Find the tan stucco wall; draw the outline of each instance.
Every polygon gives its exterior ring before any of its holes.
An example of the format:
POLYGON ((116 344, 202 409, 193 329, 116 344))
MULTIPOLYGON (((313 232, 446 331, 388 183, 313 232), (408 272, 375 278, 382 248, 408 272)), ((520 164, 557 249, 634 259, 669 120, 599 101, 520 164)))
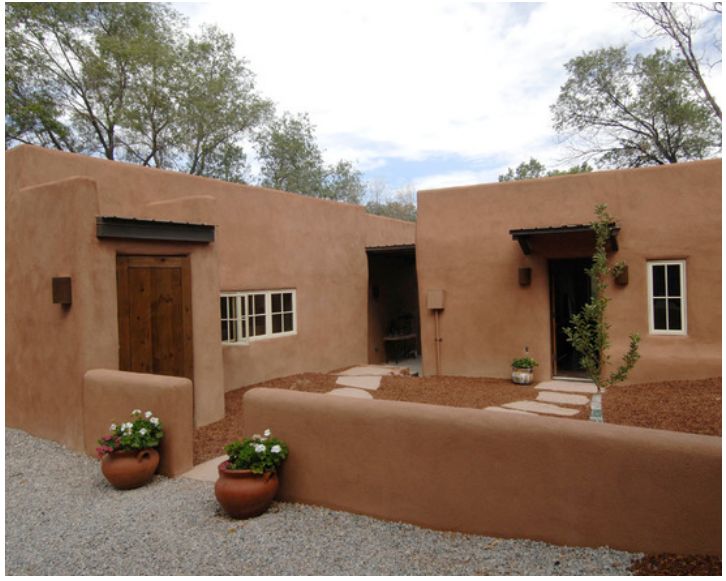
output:
MULTIPOLYGON (((418 192, 417 255, 425 375, 435 373, 433 314, 424 308, 427 289, 445 289, 447 305, 441 316, 442 373, 448 375, 508 377, 511 359, 522 355, 525 344, 540 363, 535 379, 548 379, 551 374, 550 314, 547 258, 536 252, 526 257, 508 230, 587 223, 593 221, 595 204, 604 203, 622 228, 618 238, 620 250, 611 257, 629 264, 630 283, 624 288, 611 284, 608 292, 612 300, 608 309, 614 362, 626 350, 629 332, 641 333, 641 359, 629 378, 631 382, 716 376, 721 374, 721 159, 660 167, 606 172, 418 192), (686 259, 688 336, 649 336, 646 261, 653 259, 686 259), (532 286, 520 288, 517 279, 518 267, 532 267, 532 286)), ((583 254, 561 244, 551 258, 583 254)))
POLYGON ((110 423, 120 424, 131 420, 132 409, 148 410, 161 420, 164 436, 159 447, 160 456, 159 473, 168 476, 175 476, 185 473, 193 467, 193 384, 188 378, 135 373, 104 369, 92 369, 83 376, 83 419, 85 452, 94 456, 98 438, 108 434, 110 423), (134 407, 128 408, 131 401, 134 407))
POLYGON ((399 402, 371 401, 282 390, 253 389, 244 398, 244 427, 250 434, 269 428, 289 445, 290 454, 281 469, 279 498, 433 528, 509 538, 527 538, 571 546, 608 546, 629 551, 721 554, 721 438, 541 417, 527 417, 476 410, 399 402))
POLYGON ((115 259, 117 254, 190 255, 191 263, 194 366, 194 418, 198 427, 220 419, 224 412, 223 392, 273 377, 305 371, 322 371, 367 361, 367 271, 365 246, 413 243, 414 224, 369 216, 361 207, 324 201, 287 193, 26 146, 6 151, 6 334, 6 417, 8 424, 82 449, 81 394, 83 373, 92 368, 118 369, 118 337, 115 259), (222 347, 219 326, 219 292, 280 289, 296 288, 298 335, 254 342, 244 346, 222 347), (216 242, 206 245, 96 239, 95 220, 98 215, 215 224, 216 242), (52 276, 72 276, 74 304, 68 310, 51 303, 50 288, 52 276))

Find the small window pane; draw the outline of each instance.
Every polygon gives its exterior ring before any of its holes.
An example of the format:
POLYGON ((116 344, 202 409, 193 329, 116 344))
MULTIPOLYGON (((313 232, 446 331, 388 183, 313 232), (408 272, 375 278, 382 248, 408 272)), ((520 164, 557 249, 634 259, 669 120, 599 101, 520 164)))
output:
POLYGON ((666 299, 654 299, 653 313, 653 317, 654 329, 659 330, 667 330, 666 309, 666 299))
POLYGON ((667 265, 668 291, 668 296, 673 297, 681 297, 680 278, 680 265, 675 264, 675 265, 667 265))
POLYGON ((668 326, 669 330, 682 330, 681 313, 681 299, 668 299, 668 326))
POLYGON ((221 297, 220 300, 220 310, 222 320, 227 318, 227 297, 221 297))
POLYGON ((277 293, 271 295, 271 308, 273 313, 280 312, 281 310, 281 294, 277 293))
POLYGON ((652 270, 653 272, 653 296, 661 297, 666 296, 665 281, 665 265, 654 265, 652 270))
POLYGON ((273 314, 272 317, 272 332, 274 333, 278 333, 282 332, 282 315, 280 314, 273 314))
POLYGON ((261 314, 265 313, 265 294, 255 294, 254 297, 254 314, 261 314))
POLYGON ((292 303, 292 293, 284 293, 283 296, 283 310, 287 312, 289 312, 293 310, 292 303))
POLYGON ((284 316, 284 331, 286 332, 293 331, 293 317, 292 313, 282 315, 284 316))
POLYGON ((222 341, 227 341, 229 340, 227 326, 227 322, 225 321, 221 321, 221 333, 222 341))
MULTIPOLYGON (((246 313, 246 303, 243 296, 239 302, 241 310, 241 314, 243 318, 244 317, 246 313)), ((236 297, 233 300, 233 307, 236 312, 236 310, 237 301, 236 297)))
POLYGON ((263 316, 258 316, 254 317, 254 336, 260 336, 266 334, 266 318, 263 314, 263 316))

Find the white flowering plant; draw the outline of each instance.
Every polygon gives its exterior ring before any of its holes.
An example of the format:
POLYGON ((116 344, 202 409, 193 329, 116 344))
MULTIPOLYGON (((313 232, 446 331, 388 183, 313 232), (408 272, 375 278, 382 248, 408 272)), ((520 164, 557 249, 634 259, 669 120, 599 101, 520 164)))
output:
POLYGON ((111 433, 98 440, 99 447, 95 450, 101 459, 105 454, 121 450, 139 450, 158 446, 164 435, 162 423, 151 411, 142 412, 139 408, 131 411, 131 421, 120 424, 112 423, 109 429, 111 433))
POLYGON ((241 441, 235 441, 225 446, 224 450, 229 456, 227 469, 234 470, 249 470, 256 474, 262 474, 266 472, 275 472, 279 466, 288 456, 288 448, 285 442, 272 436, 271 431, 267 428, 262 435, 256 434, 249 438, 245 438, 241 441))

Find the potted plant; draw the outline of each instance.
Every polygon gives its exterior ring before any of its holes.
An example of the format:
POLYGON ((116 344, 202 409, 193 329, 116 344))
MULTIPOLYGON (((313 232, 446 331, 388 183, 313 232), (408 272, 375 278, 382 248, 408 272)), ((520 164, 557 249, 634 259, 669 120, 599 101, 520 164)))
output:
POLYGON ((531 357, 527 356, 528 357, 517 358, 512 361, 512 380, 514 384, 529 385, 533 381, 534 367, 538 366, 538 362, 531 357))
POLYGON ((156 449, 164 435, 162 424, 158 418, 150 411, 143 413, 138 408, 131 412, 131 421, 120 424, 111 424, 110 429, 111 433, 98 440, 99 446, 96 450, 101 462, 101 468, 102 472, 111 485, 118 489, 132 489, 146 484, 153 476, 159 464, 159 454, 156 449))
POLYGON ((219 477, 215 485, 215 496, 226 513, 234 518, 247 518, 257 516, 265 512, 274 499, 279 485, 277 469, 288 455, 288 447, 282 440, 272 437, 271 432, 268 428, 262 436, 256 434, 241 441, 235 441, 224 447, 229 458, 218 466, 219 477))

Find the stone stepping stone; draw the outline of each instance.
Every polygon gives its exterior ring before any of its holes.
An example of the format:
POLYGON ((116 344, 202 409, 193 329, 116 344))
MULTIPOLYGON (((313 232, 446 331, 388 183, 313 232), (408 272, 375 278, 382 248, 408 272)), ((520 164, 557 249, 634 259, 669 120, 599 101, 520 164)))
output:
POLYGON ((398 375, 402 374, 405 368, 401 367, 379 366, 371 365, 369 366, 357 366, 338 373, 335 375, 342 376, 377 376, 398 375))
POLYGON ((201 481, 210 482, 215 482, 218 478, 218 468, 219 464, 228 459, 228 456, 223 455, 195 466, 187 472, 180 475, 180 477, 201 481))
POLYGON ((495 406, 491 406, 483 409, 486 411, 502 412, 512 414, 528 415, 532 416, 533 415, 537 415, 530 412, 512 409, 508 409, 495 406))
POLYGON ((556 380, 542 382, 534 387, 538 390, 561 392, 569 393, 592 394, 597 393, 597 388, 593 383, 556 380))
POLYGON ((373 399, 373 396, 369 392, 358 389, 345 387, 347 388, 340 388, 334 389, 326 394, 339 396, 356 398, 363 399, 373 399))
POLYGON ((377 390, 380 386, 381 380, 381 376, 345 376, 343 377, 338 377, 336 381, 336 385, 339 385, 352 388, 371 390, 377 390))
POLYGON ((570 405, 587 405, 591 400, 585 395, 570 394, 564 393, 541 391, 538 395, 537 400, 550 403, 570 405))
POLYGON ((517 410, 544 414, 564 416, 570 416, 578 414, 580 410, 569 408, 565 408, 551 404, 526 400, 528 401, 519 401, 506 404, 503 404, 503 407, 517 410))

